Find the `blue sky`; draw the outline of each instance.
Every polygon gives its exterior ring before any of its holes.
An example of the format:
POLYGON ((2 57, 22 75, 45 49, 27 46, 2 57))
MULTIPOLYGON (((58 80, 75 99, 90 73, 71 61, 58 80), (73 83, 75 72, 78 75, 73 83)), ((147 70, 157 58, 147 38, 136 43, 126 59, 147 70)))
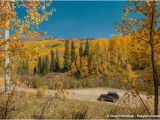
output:
POLYGON ((71 38, 69 37, 76 38, 80 38, 84 37, 85 38, 89 37, 100 38, 111 38, 111 36, 117 34, 114 29, 113 23, 115 22, 119 22, 121 17, 121 15, 123 12, 123 8, 127 6, 127 3, 124 1, 73 1, 55 1, 57 2, 53 2, 54 8, 55 6, 56 11, 53 15, 49 17, 48 21, 46 21, 39 26, 39 31, 43 31, 48 32, 48 36, 56 36, 62 38, 71 38))

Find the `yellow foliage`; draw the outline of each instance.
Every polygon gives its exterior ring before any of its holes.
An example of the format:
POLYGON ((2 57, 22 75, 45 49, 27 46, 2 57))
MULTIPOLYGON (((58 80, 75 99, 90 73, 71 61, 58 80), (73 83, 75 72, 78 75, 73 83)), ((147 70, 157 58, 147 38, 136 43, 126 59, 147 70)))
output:
POLYGON ((38 89, 36 96, 38 97, 41 97, 45 95, 45 93, 48 88, 47 86, 43 86, 39 88, 38 89))
POLYGON ((63 85, 62 81, 56 81, 55 88, 56 88, 55 95, 56 98, 62 100, 66 100, 68 96, 69 93, 67 91, 63 90, 63 85))

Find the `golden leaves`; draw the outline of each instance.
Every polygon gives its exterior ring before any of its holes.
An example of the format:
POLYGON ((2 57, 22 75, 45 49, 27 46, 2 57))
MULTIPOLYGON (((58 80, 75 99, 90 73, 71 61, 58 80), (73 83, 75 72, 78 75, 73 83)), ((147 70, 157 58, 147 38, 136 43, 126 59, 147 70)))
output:
POLYGON ((148 2, 146 2, 146 7, 149 7, 147 8, 151 7, 150 3, 148 2))
POLYGON ((8 30, 10 29, 10 26, 7 24, 6 25, 5 23, 4 28, 8 30))
POLYGON ((21 51, 23 47, 23 43, 19 41, 15 40, 11 41, 9 43, 10 48, 9 46, 10 53, 11 52, 13 53, 21 51))
POLYGON ((153 7, 158 5, 158 1, 154 0, 150 1, 147 2, 147 3, 149 7, 153 7))
POLYGON ((127 64, 127 74, 129 75, 130 79, 135 80, 136 76, 137 77, 136 73, 132 71, 132 66, 129 64, 127 64))
MULTIPOLYGON (((36 26, 36 27, 42 22, 45 20, 47 20, 48 16, 52 15, 53 10, 46 9, 48 10, 41 12, 42 8, 41 6, 45 3, 45 2, 41 1, 26 1, 18 2, 14 0, 11 1, 6 1, 4 2, 0 1, 0 27, 3 28, 7 29, 11 29, 16 27, 18 29, 15 29, 21 32, 19 33, 21 33, 27 29, 30 30, 29 28, 32 27, 32 29, 35 28, 31 26, 37 25, 36 26), (17 8, 23 8, 27 9, 27 13, 29 13, 22 18, 20 20, 17 15, 18 10, 17 12, 15 9, 17 8), (12 25, 8 26, 7 24, 6 26, 6 21, 11 21, 12 25), (17 21, 17 25, 16 23, 17 21)), ((47 6, 48 8, 51 4, 51 2, 47 2, 47 6)))
MULTIPOLYGON (((9 0, 11 1, 0 1, 0 28, 3 29, 13 30, 13 35, 10 37, 8 43, 9 41, 9 49, 11 53, 19 53, 22 59, 26 59, 35 58, 39 55, 39 48, 37 47, 29 48, 25 48, 24 45, 20 40, 25 36, 28 38, 35 37, 42 35, 41 33, 33 33, 29 32, 30 30, 33 31, 35 30, 35 26, 36 24, 36 28, 42 21, 47 20, 48 16, 52 15, 53 10, 46 9, 45 11, 43 10, 42 9, 42 5, 43 6, 45 2, 43 1, 31 1, 33 0, 23 1, 19 2, 14 0, 9 0), (25 12, 27 12, 25 16, 23 18, 19 18, 18 13, 21 8, 28 10, 25 12), (8 26, 7 22, 8 20, 10 24, 8 26), (18 11, 17 9, 18 7, 18 11)), ((51 4, 51 2, 47 2, 46 7, 49 7, 51 4)), ((5 44, 3 43, 5 42, 1 42, 1 45, 5 44)), ((2 31, 0 31, 1 32, 0 34, 2 34, 2 31)))

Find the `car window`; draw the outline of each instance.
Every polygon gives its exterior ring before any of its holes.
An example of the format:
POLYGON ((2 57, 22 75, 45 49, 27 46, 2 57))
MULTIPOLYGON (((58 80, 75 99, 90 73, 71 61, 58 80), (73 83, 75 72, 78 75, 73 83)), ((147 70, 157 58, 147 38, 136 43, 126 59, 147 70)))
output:
POLYGON ((108 96, 117 96, 117 94, 109 93, 108 92, 108 96))
POLYGON ((108 95, 101 95, 101 97, 106 97, 108 95))

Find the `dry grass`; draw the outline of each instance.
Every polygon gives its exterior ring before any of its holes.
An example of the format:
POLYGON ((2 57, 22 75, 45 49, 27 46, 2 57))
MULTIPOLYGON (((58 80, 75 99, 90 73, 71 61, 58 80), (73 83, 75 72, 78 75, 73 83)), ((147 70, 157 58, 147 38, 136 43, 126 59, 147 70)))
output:
MULTIPOLYGON (((65 118, 66 119, 76 119, 95 118, 103 118, 104 113, 110 110, 112 106, 109 106, 104 103, 99 103, 87 102, 83 102, 72 100, 62 100, 56 99, 53 97, 25 97, 22 102, 17 99, 21 96, 9 96, 7 100, 6 98, 5 101, 3 105, 4 107, 7 103, 7 101, 12 102, 10 103, 14 102, 14 104, 12 107, 8 107, 7 110, 9 110, 8 115, 1 115, 1 118, 11 118, 28 119, 33 118, 37 119, 44 118, 61 119, 65 118)), ((3 107, 2 110, 6 111, 5 107, 4 109, 3 107)), ((0 99, 2 100, 2 96, 0 99)))
POLYGON ((0 87, 3 87, 5 82, 4 81, 4 80, 1 76, 0 79, 0 87))
POLYGON ((123 105, 118 106, 117 108, 115 104, 108 104, 105 102, 98 102, 82 101, 63 99, 58 99, 54 97, 51 95, 47 97, 39 96, 35 94, 27 93, 18 93, 12 92, 7 94, 5 93, 0 95, 0 118, 7 119, 5 118, 16 119, 92 119, 90 118, 99 119, 104 119, 109 114, 119 114, 117 115, 124 114, 122 115, 129 114, 131 115, 136 114, 147 114, 146 109, 145 111, 144 106, 136 106, 132 109, 128 103, 124 101, 122 101, 123 105))

